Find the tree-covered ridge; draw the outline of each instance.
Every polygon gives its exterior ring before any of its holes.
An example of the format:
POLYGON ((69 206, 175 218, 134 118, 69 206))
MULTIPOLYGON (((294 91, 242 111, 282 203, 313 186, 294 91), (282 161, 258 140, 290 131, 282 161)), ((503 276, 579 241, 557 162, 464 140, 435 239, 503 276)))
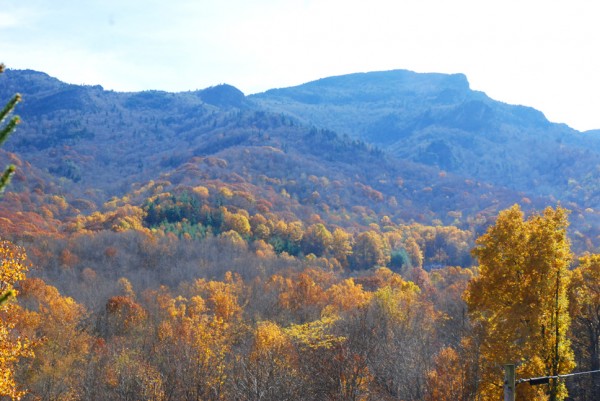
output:
POLYGON ((270 90, 250 97, 257 104, 269 110, 292 115, 305 123, 334 130, 385 148, 394 156, 437 167, 464 177, 538 195, 550 195, 563 202, 572 201, 584 207, 597 208, 599 203, 597 185, 589 181, 598 179, 597 165, 600 158, 600 136, 593 132, 580 133, 562 124, 551 124, 541 112, 528 107, 509 105, 493 100, 481 92, 471 90, 465 76, 461 74, 422 74, 402 70, 347 75, 327 78, 294 87, 270 90))
MULTIPOLYGON (((290 194, 290 202, 311 202, 319 208, 346 209, 362 206, 393 218, 395 213, 405 222, 454 224, 457 215, 460 224, 473 215, 489 218, 515 202, 536 210, 560 200, 579 217, 573 219, 573 227, 589 240, 598 237, 593 232, 597 216, 595 157, 597 146, 569 130, 553 125, 544 125, 549 132, 526 128, 538 121, 505 105, 508 111, 494 119, 494 124, 516 127, 512 135, 485 144, 478 153, 460 161, 461 168, 477 167, 479 159, 489 157, 504 161, 486 166, 514 183, 522 179, 529 183, 515 191, 505 182, 486 182, 480 177, 415 158, 434 136, 439 137, 432 146, 441 155, 451 156, 444 142, 453 141, 453 129, 431 133, 424 142, 405 143, 401 159, 389 145, 365 137, 357 138, 346 128, 327 129, 317 119, 308 126, 289 113, 267 111, 257 96, 246 98, 234 88, 224 85, 197 91, 178 93, 151 91, 136 93, 117 93, 94 86, 68 85, 35 71, 7 71, 0 94, 20 90, 27 100, 21 106, 20 113, 24 119, 19 137, 10 143, 10 150, 37 172, 27 178, 42 177, 43 185, 56 188, 44 192, 66 196, 69 204, 76 201, 78 207, 92 201, 97 207, 113 196, 124 196, 133 185, 142 185, 165 174, 192 186, 201 185, 204 179, 215 179, 230 184, 242 181, 254 187, 255 198, 265 198, 268 191, 290 194), (558 155, 536 146, 544 157, 553 158, 563 167, 557 170, 541 166, 504 174, 504 164, 520 160, 519 152, 534 153, 529 145, 518 145, 520 139, 531 137, 551 147, 560 143, 558 155), (554 180, 568 187, 569 196, 560 195, 549 182, 531 177, 538 170, 552 174, 554 180), (493 155, 511 144, 520 149, 517 153, 505 151, 500 158, 493 155), (307 182, 311 175, 328 181, 331 185, 307 182), (570 171, 580 165, 586 165, 586 171, 570 171), (215 158, 226 161, 210 165, 215 158), (586 148, 585 156, 575 149, 586 148), (562 136, 554 142, 555 131, 562 136)), ((343 106, 361 104, 362 109, 350 111, 353 116, 368 118, 379 113, 367 101, 396 110, 402 103, 407 110, 436 104, 432 95, 449 88, 469 96, 486 97, 482 94, 470 94, 464 77, 407 73, 403 72, 399 81, 411 91, 402 90, 392 73, 365 74, 325 80, 328 89, 320 91, 325 103, 319 104, 330 118, 358 128, 358 123, 347 119, 343 106), (327 102, 336 100, 335 91, 342 91, 349 100, 337 108, 327 109, 327 102)), ((308 90, 324 86, 319 82, 307 85, 308 90)), ((94 212, 94 207, 77 208, 83 213, 94 212)), ((396 135, 382 125, 378 132, 396 135)), ((411 117, 421 122, 420 112, 411 117)))

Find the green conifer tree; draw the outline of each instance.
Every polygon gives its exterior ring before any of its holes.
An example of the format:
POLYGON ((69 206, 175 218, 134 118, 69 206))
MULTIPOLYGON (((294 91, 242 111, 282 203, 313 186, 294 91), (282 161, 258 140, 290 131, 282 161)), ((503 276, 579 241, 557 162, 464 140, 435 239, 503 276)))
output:
MULTIPOLYGON (((13 116, 5 125, 5 121, 13 111, 16 105, 21 99, 20 95, 16 94, 4 107, 0 112, 0 146, 5 142, 9 135, 16 127, 20 120, 19 116, 13 116)), ((5 170, 0 179, 0 193, 2 193, 9 182, 11 177, 15 171, 15 166, 11 164, 5 170)), ((14 291, 10 290, 0 294, 0 306, 8 301, 12 297, 14 296, 14 291)), ((4 72, 5 65, 0 63, 0 74, 4 72)))
MULTIPOLYGON (((16 127, 20 120, 19 116, 12 116, 5 125, 5 120, 9 118, 15 107, 21 100, 20 94, 15 94, 12 99, 8 102, 0 112, 0 146, 4 143, 10 134, 16 127)), ((0 193, 3 192, 15 170, 15 165, 9 165, 0 178, 0 193)), ((0 64, 0 74, 4 72, 5 65, 0 64)))

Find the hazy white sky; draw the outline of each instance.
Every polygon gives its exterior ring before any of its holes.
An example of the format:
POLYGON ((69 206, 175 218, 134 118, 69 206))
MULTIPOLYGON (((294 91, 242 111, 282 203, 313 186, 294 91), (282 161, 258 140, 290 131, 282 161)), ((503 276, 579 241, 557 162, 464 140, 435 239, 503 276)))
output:
POLYGON ((153 89, 176 91, 200 89, 221 83, 230 83, 248 94, 278 87, 291 86, 328 76, 357 72, 403 69, 425 72, 466 73, 472 87, 504 102, 532 106, 542 111, 552 121, 565 123, 579 130, 600 129, 600 35, 598 6, 595 0, 359 0, 52 0, 1 0, 0 5, 0 60, 10 68, 40 70, 69 83, 102 85, 106 88, 122 91, 153 89))

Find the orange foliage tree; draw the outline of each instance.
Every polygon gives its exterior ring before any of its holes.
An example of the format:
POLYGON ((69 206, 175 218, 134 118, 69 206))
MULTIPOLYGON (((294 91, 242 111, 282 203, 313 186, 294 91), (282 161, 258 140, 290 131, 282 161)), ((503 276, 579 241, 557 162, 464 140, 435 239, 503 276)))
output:
POLYGON ((44 396, 48 400, 79 400, 92 336, 85 330, 81 330, 88 315, 84 307, 69 297, 62 296, 55 287, 45 284, 41 279, 35 278, 23 281, 21 286, 20 303, 26 308, 21 311, 19 329, 30 337, 36 339, 34 346, 35 357, 21 367, 19 376, 21 381, 26 384, 28 389, 34 397, 44 396))
POLYGON ((435 369, 428 372, 427 379, 427 387, 428 391, 425 398, 426 401, 466 401, 469 399, 464 397, 466 385, 466 379, 463 368, 458 353, 453 349, 448 347, 441 350, 436 358, 435 365, 435 369))

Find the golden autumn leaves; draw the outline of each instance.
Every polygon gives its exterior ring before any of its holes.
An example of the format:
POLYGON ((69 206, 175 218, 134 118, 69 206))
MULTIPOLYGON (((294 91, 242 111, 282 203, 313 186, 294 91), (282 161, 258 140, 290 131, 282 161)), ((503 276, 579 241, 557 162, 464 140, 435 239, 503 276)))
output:
MULTIPOLYGON (((566 210, 560 207, 556 209, 548 208, 541 214, 534 215, 525 220, 519 206, 501 212, 494 226, 478 239, 473 253, 479 262, 479 275, 470 282, 465 297, 474 327, 474 335, 481 343, 478 361, 481 371, 481 385, 478 392, 484 400, 500 399, 502 388, 498 387, 499 367, 504 363, 516 363, 517 376, 526 378, 569 373, 575 366, 573 355, 567 333, 570 323, 568 303, 568 288, 571 274, 569 268, 572 257, 566 231, 568 224, 566 210)), ((562 400, 567 396, 564 382, 552 380, 547 392, 544 387, 521 386, 517 392, 519 400, 562 400)))
MULTIPOLYGON (((228 273, 220 280, 198 279, 182 282, 178 288, 162 287, 136 292, 128 279, 118 279, 116 292, 93 312, 39 279, 23 280, 25 255, 21 249, 5 242, 2 248, 2 282, 7 286, 21 280, 19 302, 4 306, 0 334, 3 394, 18 398, 14 377, 33 394, 49 393, 57 400, 97 399, 107 394, 114 399, 205 399, 209 400, 290 399, 331 399, 348 400, 403 399, 435 401, 495 400, 501 397, 502 363, 516 362, 518 378, 569 373, 575 366, 574 361, 594 360, 593 350, 585 346, 599 340, 592 333, 575 337, 569 326, 600 328, 598 286, 600 259, 597 255, 584 256, 575 270, 569 270, 572 256, 566 234, 567 213, 563 208, 549 209, 526 218, 517 206, 502 212, 493 226, 477 240, 474 254, 480 263, 477 269, 446 268, 428 272, 418 268, 408 273, 412 282, 384 267, 348 276, 336 271, 313 267, 283 270, 268 276, 242 279, 238 274, 228 273), (21 358, 32 354, 18 333, 34 340, 35 358, 21 358), (468 316, 460 309, 462 296, 468 307, 468 316)), ((517 396, 522 400, 563 400, 566 396, 566 383, 558 381, 548 386, 518 386, 517 396)), ((315 224, 314 238, 328 234, 315 224)))
MULTIPOLYGON (((8 396, 14 399, 20 398, 23 394, 16 386, 14 375, 15 366, 20 358, 32 355, 29 341, 23 338, 14 330, 17 320, 16 315, 18 306, 9 300, 0 306, 0 396, 8 396)), ((24 250, 7 241, 0 241, 0 293, 18 294, 13 285, 25 278, 25 273, 27 269, 27 259, 24 250)))

